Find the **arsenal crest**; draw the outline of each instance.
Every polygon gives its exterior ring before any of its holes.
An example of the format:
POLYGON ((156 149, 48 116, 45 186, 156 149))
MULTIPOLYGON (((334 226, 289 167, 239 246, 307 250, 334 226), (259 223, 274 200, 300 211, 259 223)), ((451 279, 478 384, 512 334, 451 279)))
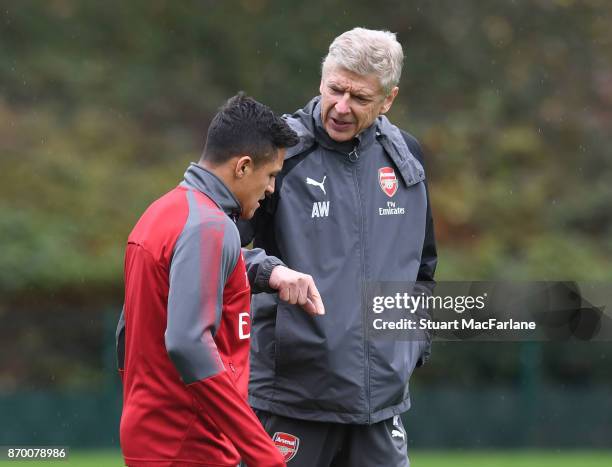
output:
POLYGON ((275 445, 278 449, 286 462, 287 462, 294 458, 297 453, 299 445, 299 438, 293 435, 287 433, 281 432, 277 432, 273 435, 272 439, 275 445))
POLYGON ((396 192, 398 188, 398 181, 393 168, 389 167, 383 167, 378 170, 379 183, 383 192, 389 197, 393 197, 396 192))

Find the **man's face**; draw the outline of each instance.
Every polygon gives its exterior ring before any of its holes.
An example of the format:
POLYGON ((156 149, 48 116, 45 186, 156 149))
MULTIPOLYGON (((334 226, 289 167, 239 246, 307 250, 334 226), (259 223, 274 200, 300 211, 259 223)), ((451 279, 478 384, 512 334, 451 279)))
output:
POLYGON ((396 86, 389 94, 385 96, 378 79, 375 75, 360 75, 342 68, 336 67, 324 71, 320 86, 321 100, 321 117, 324 128, 330 137, 337 142, 349 141, 365 129, 372 125, 377 116, 385 113, 389 110, 398 91, 396 86))
POLYGON ((276 157, 271 158, 267 163, 260 163, 256 167, 251 163, 245 169, 242 179, 238 182, 235 194, 241 206, 241 218, 246 219, 252 218, 260 203, 266 196, 274 192, 276 175, 281 171, 284 159, 285 149, 280 149, 276 151, 276 157))

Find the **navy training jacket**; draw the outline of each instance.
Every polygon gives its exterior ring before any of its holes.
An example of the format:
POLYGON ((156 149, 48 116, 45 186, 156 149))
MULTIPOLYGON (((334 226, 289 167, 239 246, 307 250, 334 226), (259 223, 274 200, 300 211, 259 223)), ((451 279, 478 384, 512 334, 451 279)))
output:
MULTIPOLYGON (((243 245, 250 242, 282 260, 290 268, 312 275, 323 299, 327 314, 313 319, 299 308, 280 301, 275 294, 257 294, 252 299, 253 321, 249 399, 253 407, 287 417, 328 422, 372 424, 410 409, 409 380, 413 370, 429 357, 431 337, 424 332, 423 339, 406 341, 367 339, 366 284, 378 281, 400 282, 433 281, 437 260, 432 219, 419 144, 413 137, 394 126, 382 115, 353 141, 342 143, 332 141, 321 125, 319 96, 286 120, 301 138, 298 145, 288 150, 283 170, 277 179, 276 191, 262 206, 250 222, 239 224, 243 245)), ((246 255, 247 264, 263 257, 246 255)))

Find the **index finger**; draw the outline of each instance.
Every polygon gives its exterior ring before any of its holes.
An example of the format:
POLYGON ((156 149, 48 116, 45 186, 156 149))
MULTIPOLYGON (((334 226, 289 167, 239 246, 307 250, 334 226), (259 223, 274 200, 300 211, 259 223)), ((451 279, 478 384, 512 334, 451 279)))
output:
POLYGON ((325 309, 321 297, 313 281, 308 288, 308 298, 313 306, 315 314, 320 315, 325 315, 325 309))

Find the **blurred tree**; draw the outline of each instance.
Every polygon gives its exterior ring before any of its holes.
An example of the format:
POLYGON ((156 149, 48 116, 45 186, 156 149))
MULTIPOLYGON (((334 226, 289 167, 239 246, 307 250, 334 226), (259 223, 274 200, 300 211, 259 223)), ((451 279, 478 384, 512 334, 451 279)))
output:
MULTIPOLYGON (((542 279, 611 280, 612 217, 610 213, 612 168, 612 3, 604 0, 387 1, 380 5, 369 1, 286 2, 281 0, 205 1, 24 1, 3 3, 0 13, 0 288, 0 317, 6 317, 17 304, 46 308, 51 303, 118 305, 122 298, 122 260, 126 236, 146 205, 178 182, 187 163, 199 157, 207 125, 216 108, 241 88, 280 112, 292 112, 318 92, 320 62, 332 38, 357 25, 396 31, 406 54, 400 92, 389 118, 417 136, 424 145, 440 251, 439 279, 542 279)), ((512 358, 499 376, 515 374, 512 358)))

